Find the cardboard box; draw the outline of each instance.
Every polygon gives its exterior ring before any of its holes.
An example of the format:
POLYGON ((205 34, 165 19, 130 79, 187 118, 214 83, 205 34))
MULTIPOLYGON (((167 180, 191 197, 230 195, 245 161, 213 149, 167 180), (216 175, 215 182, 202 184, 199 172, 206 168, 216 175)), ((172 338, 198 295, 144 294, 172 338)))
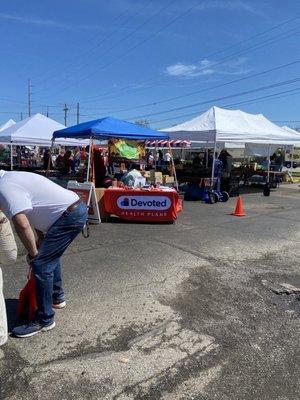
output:
POLYGON ((150 172, 150 181, 154 183, 162 183, 163 181, 163 177, 162 172, 159 172, 152 170, 150 172))
POLYGON ((175 182, 174 176, 164 175, 163 176, 163 184, 174 184, 175 182))
POLYGON ((98 204, 100 214, 101 218, 101 219, 107 217, 106 213, 105 212, 104 205, 104 201, 103 197, 106 189, 104 188, 95 188, 96 196, 98 204))

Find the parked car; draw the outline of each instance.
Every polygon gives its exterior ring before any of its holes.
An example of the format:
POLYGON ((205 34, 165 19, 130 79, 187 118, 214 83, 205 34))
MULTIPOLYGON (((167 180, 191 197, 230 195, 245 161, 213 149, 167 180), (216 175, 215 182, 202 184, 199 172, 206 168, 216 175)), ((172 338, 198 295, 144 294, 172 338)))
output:
MULTIPOLYGON (((292 162, 292 161, 286 161, 285 160, 284 165, 286 168, 291 168, 292 162)), ((293 167, 294 168, 300 167, 300 161, 293 161, 293 167)))

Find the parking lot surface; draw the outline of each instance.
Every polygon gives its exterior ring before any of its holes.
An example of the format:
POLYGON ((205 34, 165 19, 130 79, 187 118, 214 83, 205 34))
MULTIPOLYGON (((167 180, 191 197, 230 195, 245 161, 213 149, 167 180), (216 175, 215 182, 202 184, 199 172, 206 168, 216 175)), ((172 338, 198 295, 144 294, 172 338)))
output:
MULTIPOLYGON (((173 225, 164 225, 121 223, 105 223, 92 227, 90 239, 78 238, 63 257, 63 268, 67 307, 56 312, 56 329, 27 339, 10 338, 0 350, 0 398, 9 400, 30 399, 43 399, 184 400, 296 400, 300 398, 300 215, 300 190, 298 185, 283 185, 266 198, 260 192, 243 194, 246 216, 240 219, 229 214, 235 209, 235 199, 209 206, 199 202, 186 202, 178 221, 173 225)), ((25 282, 27 268, 23 251, 15 265, 3 268, 5 291, 10 329, 17 323, 15 316, 18 294, 25 282)))

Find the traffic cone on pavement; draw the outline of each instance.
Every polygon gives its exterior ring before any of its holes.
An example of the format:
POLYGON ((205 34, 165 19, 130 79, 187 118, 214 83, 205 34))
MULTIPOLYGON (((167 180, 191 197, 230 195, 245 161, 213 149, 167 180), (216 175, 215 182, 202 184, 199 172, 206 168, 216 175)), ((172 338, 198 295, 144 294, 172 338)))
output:
POLYGON ((235 212, 230 215, 232 215, 236 216, 241 217, 246 215, 244 210, 243 201, 243 200, 241 196, 238 196, 236 206, 235 212))

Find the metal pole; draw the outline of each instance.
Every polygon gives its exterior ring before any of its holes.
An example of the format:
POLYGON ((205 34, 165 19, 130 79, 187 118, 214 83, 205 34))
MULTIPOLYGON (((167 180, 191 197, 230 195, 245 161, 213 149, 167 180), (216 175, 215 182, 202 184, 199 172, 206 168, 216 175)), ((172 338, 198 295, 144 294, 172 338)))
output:
POLYGON ((89 150, 88 160, 87 173, 86 182, 89 182, 90 166, 91 159, 91 155, 92 141, 93 141, 92 137, 90 137, 89 150))
POLYGON ((268 168, 267 183, 271 182, 270 181, 270 149, 271 145, 269 143, 268 148, 268 168))
POLYGON ((10 153, 11 167, 11 172, 13 169, 13 145, 11 140, 10 147, 10 153))
POLYGON ((28 115, 30 118, 31 114, 31 81, 32 80, 28 79, 28 115))
POLYGON ((169 153, 170 151, 171 157, 172 169, 173 169, 175 181, 176 190, 178 191, 178 184, 176 170, 174 162, 173 153, 170 145, 170 141, 168 141, 169 153))
POLYGON ((51 145, 49 151, 49 156, 47 168, 46 177, 49 177, 50 173, 51 159, 53 158, 51 157, 54 145, 55 138, 53 138, 51 142, 51 145))
POLYGON ((214 181, 215 165, 215 155, 217 147, 217 143, 216 136, 215 137, 214 145, 213 156, 212 172, 211 189, 215 188, 214 187, 214 181))
POLYGON ((292 180, 293 177, 293 166, 294 150, 295 146, 292 147, 291 160, 291 167, 290 174, 292 180))
POLYGON ((78 102, 77 104, 77 124, 79 124, 80 116, 80 106, 78 102))
POLYGON ((68 109, 67 104, 64 104, 64 110, 63 108, 64 114, 64 123, 66 127, 67 125, 67 115, 68 109))

